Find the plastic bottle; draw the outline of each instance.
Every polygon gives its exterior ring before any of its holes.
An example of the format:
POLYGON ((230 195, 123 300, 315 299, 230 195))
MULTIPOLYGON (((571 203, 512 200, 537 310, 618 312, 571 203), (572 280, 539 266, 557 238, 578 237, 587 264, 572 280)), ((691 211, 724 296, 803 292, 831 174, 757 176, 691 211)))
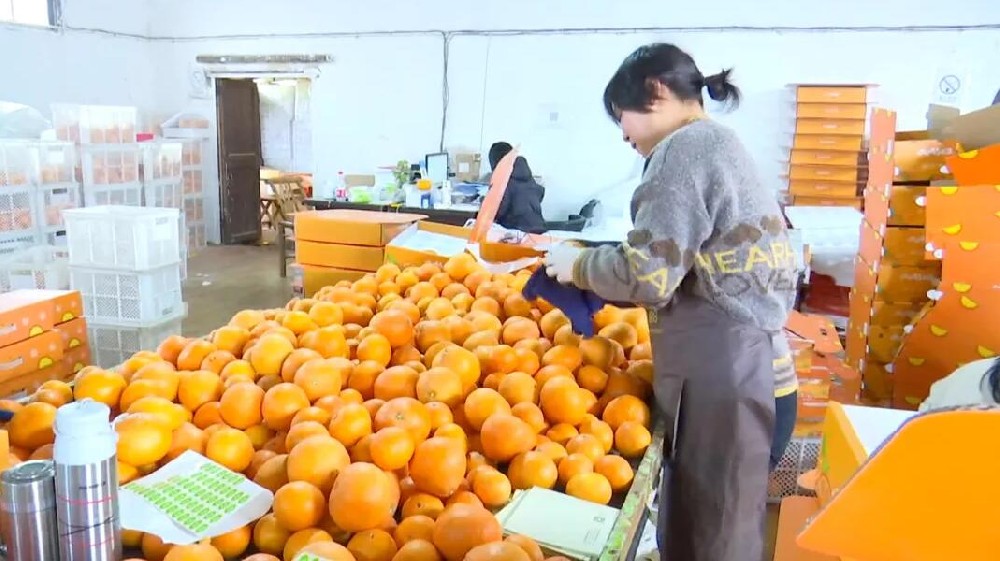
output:
POLYGON ((342 171, 338 171, 337 184, 336 182, 334 198, 339 201, 346 201, 348 197, 345 173, 342 171))
POLYGON ((56 514, 61 561, 116 561, 122 557, 122 546, 118 496, 116 452, 117 436, 110 422, 110 408, 102 403, 86 399, 64 405, 57 410, 53 454, 55 465, 56 514))

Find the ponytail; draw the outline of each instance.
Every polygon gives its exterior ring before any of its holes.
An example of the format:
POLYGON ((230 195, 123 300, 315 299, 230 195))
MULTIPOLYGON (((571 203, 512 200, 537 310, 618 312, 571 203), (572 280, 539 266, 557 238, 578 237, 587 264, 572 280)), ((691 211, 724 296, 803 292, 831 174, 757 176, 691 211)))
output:
POLYGON ((722 102, 733 108, 738 107, 741 99, 741 92, 729 79, 732 69, 726 69, 718 73, 705 77, 705 83, 709 97, 716 101, 722 102))
POLYGON ((994 402, 1000 403, 1000 357, 993 360, 984 377, 984 380, 990 391, 991 396, 994 402))

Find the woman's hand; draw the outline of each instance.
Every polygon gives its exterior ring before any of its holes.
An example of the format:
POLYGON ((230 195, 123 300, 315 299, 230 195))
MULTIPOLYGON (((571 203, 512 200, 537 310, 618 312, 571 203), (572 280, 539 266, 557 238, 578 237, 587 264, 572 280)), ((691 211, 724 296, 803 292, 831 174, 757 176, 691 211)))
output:
POLYGON ((543 261, 547 274, 563 284, 573 284, 573 276, 574 266, 583 249, 577 246, 566 243, 560 243, 549 248, 547 253, 543 261))

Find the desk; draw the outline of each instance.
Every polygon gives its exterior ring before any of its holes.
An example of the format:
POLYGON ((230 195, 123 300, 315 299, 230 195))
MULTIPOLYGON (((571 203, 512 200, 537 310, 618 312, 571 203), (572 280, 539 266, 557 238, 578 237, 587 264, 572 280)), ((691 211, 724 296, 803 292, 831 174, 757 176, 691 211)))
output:
POLYGON ((397 207, 384 203, 358 203, 325 199, 306 199, 305 204, 318 210, 341 209, 374 211, 379 212, 396 212, 425 215, 431 221, 439 223, 457 226, 464 226, 469 219, 475 219, 479 212, 466 207, 442 209, 425 209, 405 206, 397 207))

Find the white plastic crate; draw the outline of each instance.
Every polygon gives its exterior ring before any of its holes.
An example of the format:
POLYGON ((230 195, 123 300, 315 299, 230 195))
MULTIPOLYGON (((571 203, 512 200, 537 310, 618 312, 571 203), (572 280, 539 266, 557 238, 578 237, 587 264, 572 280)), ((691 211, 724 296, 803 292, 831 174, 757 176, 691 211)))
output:
POLYGON ((72 289, 80 291, 84 305, 84 316, 90 321, 107 324, 129 326, 146 326, 183 313, 184 309, 181 289, 180 266, 178 262, 171 265, 147 271, 124 271, 70 267, 70 282, 72 289))
POLYGON ((68 251, 68 242, 65 230, 60 230, 56 231, 52 231, 41 234, 39 244, 53 246, 63 248, 68 251))
POLYGON ((138 119, 138 110, 134 107, 64 104, 52 104, 53 122, 57 138, 62 141, 85 144, 127 144, 136 142, 136 131, 138 119))
POLYGON ((146 182, 143 186, 143 192, 144 206, 151 207, 172 208, 179 209, 183 207, 184 199, 183 186, 180 179, 161 179, 146 182))
POLYGON ((19 250, 0 258, 0 292, 22 289, 33 289, 66 290, 70 288, 67 249, 50 246, 36 246, 19 250))
POLYGON ((72 143, 64 142, 44 142, 37 145, 38 156, 38 184, 43 185, 62 185, 74 182, 76 165, 77 165, 76 148, 72 143))
POLYGON ((64 217, 66 222, 71 265, 75 267, 104 268, 122 270, 141 271, 176 264, 180 261, 180 212, 176 209, 112 206, 99 206, 64 211, 64 217))
POLYGON ((186 139, 181 141, 183 146, 182 149, 182 163, 184 167, 201 167, 204 158, 203 151, 204 153, 205 141, 202 139, 186 139))
POLYGON ((143 181, 149 182, 167 179, 182 179, 182 145, 178 142, 148 142, 143 144, 143 181))
POLYGON ((203 170, 200 168, 191 168, 183 170, 183 176, 184 194, 188 197, 202 197, 204 188, 203 170))
POLYGON ((88 336, 92 360, 95 365, 108 369, 118 366, 138 351, 155 349, 159 344, 169 336, 181 334, 184 315, 180 314, 147 327, 129 327, 96 323, 88 319, 88 336))
POLYGON ((34 182, 37 168, 37 149, 35 145, 28 142, 13 140, 2 140, 0 144, 0 187, 17 186, 25 186, 34 182))
POLYGON ((48 232, 65 229, 65 223, 63 217, 63 211, 81 207, 81 191, 79 185, 73 183, 63 184, 42 185, 38 188, 35 194, 38 200, 37 205, 39 216, 39 223, 44 232, 48 232))
POLYGON ((81 146, 80 156, 81 162, 81 174, 80 181, 86 185, 113 185, 133 183, 140 181, 140 163, 142 155, 142 146, 138 144, 107 144, 99 145, 81 146))
POLYGON ((10 186, 0 188, 0 240, 22 239, 35 237, 40 232, 39 223, 38 199, 35 187, 29 186, 10 186))
POLYGON ((188 223, 197 223, 205 221, 205 208, 204 198, 199 196, 194 197, 186 197, 184 201, 184 212, 185 218, 188 223))
POLYGON ((92 185, 84 184, 82 188, 85 207, 89 207, 105 205, 128 206, 142 206, 143 188, 142 183, 134 182, 135 183, 112 185, 92 185))

